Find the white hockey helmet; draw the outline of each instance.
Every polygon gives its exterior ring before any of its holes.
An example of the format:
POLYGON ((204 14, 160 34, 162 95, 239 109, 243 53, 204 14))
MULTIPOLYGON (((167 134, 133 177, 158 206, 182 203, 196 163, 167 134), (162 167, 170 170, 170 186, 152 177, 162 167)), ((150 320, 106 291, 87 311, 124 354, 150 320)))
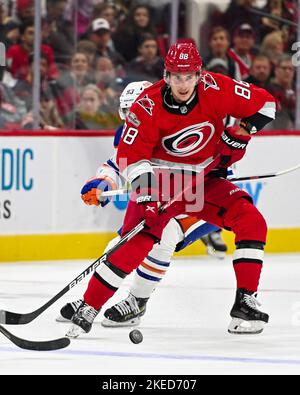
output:
POLYGON ((120 97, 119 115, 122 120, 125 120, 130 108, 139 95, 144 91, 144 89, 152 85, 152 83, 147 81, 139 81, 137 82, 133 82, 128 84, 123 91, 120 97))

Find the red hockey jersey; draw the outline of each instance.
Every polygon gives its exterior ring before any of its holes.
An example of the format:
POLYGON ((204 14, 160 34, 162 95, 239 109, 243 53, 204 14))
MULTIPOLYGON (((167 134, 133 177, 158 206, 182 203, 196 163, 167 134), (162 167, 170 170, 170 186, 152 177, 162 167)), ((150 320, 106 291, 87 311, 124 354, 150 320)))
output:
POLYGON ((162 80, 146 89, 134 103, 126 120, 122 137, 118 149, 117 161, 121 171, 131 181, 142 173, 153 171, 150 162, 161 162, 195 165, 202 163, 207 159, 213 156, 217 144, 224 129, 225 120, 229 115, 235 118, 246 118, 259 112, 273 119, 275 115, 275 101, 272 95, 265 90, 248 83, 234 80, 221 74, 209 73, 203 73, 195 93, 195 97, 189 100, 194 100, 195 104, 189 112, 184 104, 180 108, 181 112, 175 111, 167 106, 164 99, 166 88, 166 83, 162 80))

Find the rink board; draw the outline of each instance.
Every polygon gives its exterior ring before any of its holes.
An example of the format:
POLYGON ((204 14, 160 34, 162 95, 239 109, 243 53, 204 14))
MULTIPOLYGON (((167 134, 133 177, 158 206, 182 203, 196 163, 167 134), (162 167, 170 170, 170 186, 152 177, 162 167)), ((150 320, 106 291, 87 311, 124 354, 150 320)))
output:
MULTIPOLYGON (((113 138, 107 133, 103 135, 98 133, 33 133, 28 134, 0 134, 0 261, 91 258, 99 256, 107 242, 121 225, 125 210, 126 202, 115 201, 103 209, 84 205, 80 197, 80 190, 85 181, 94 176, 97 168, 111 154, 113 138)), ((239 183, 253 198, 257 206, 266 218, 269 228, 267 252, 293 252, 300 251, 300 212, 299 208, 300 194, 299 182, 300 171, 274 178, 239 183)), ((300 135, 286 133, 285 135, 266 135, 252 139, 246 157, 236 166, 235 175, 240 176, 266 173, 284 169, 297 165, 300 148, 300 135)), ((180 255, 196 255, 206 253, 200 242, 182 251, 180 255)), ((224 236, 232 252, 234 244, 232 235, 226 231, 224 236)))

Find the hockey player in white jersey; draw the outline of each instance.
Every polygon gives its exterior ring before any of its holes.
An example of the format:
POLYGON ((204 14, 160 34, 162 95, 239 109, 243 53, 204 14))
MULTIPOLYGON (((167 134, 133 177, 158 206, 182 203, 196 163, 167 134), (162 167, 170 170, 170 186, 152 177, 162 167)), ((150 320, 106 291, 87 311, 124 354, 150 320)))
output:
MULTIPOLYGON (((164 230, 160 243, 155 245, 148 255, 136 270, 128 297, 113 306, 105 311, 102 325, 107 327, 122 326, 132 326, 140 324, 140 317, 145 314, 147 302, 155 289, 164 276, 170 264, 171 258, 175 251, 179 251, 194 242, 201 239, 205 244, 209 253, 221 258, 225 257, 226 247, 220 236, 218 227, 195 218, 184 215, 179 218, 172 218, 164 230)), ((111 199, 101 197, 101 192, 121 188, 124 182, 119 173, 114 156, 98 168, 96 177, 88 181, 82 189, 82 199, 87 205, 106 206, 111 199)), ((119 113, 122 120, 127 117, 131 117, 130 110, 131 105, 150 83, 146 81, 129 83, 120 96, 120 104, 119 113)), ((67 321, 71 319, 74 313, 82 303, 81 299, 64 305, 56 321, 67 321)), ((114 143, 116 149, 122 134, 122 126, 116 132, 114 143)), ((120 239, 119 235, 109 243, 105 251, 111 248, 120 239)))

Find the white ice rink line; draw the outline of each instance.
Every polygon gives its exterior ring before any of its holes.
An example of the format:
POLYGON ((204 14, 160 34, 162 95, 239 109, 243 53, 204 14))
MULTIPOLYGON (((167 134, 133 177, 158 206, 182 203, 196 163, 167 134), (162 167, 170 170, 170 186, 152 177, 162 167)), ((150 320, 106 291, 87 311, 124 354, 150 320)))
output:
MULTIPOLYGON (((32 352, 19 350, 1 335, 0 340, 0 374, 167 374, 300 374, 300 255, 268 255, 264 266, 259 295, 263 303, 262 310, 270 313, 270 321, 263 334, 255 336, 233 336, 226 333, 229 320, 229 313, 234 297, 235 280, 231 263, 229 258, 222 262, 206 258, 187 260, 175 260, 168 274, 152 297, 140 328, 144 335, 144 343, 137 345, 130 343, 128 336, 130 329, 126 328, 107 329, 99 326, 99 318, 91 333, 72 342, 67 349, 45 353, 32 352)), ((82 262, 52 262, 0 265, 0 307, 17 312, 29 312, 40 306, 53 296, 84 268, 90 263, 82 260, 82 262)), ((67 301, 80 297, 87 283, 74 289, 65 297, 32 323, 24 326, 12 326, 6 327, 17 335, 33 340, 58 338, 65 333, 69 324, 58 324, 54 320, 61 305, 67 301)), ((113 300, 119 300, 124 294, 131 279, 126 279, 124 284, 113 300)))

